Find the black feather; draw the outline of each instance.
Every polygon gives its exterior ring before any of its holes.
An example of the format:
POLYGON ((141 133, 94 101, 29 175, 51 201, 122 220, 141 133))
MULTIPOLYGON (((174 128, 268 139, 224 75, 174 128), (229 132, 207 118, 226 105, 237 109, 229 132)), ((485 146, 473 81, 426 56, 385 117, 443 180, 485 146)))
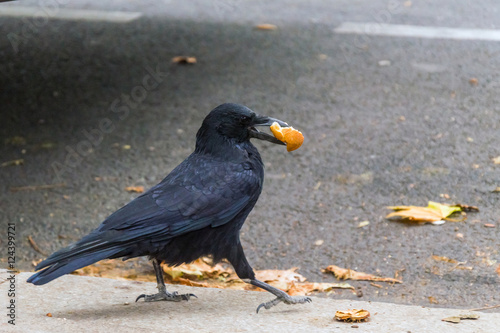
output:
MULTIPOLYGON (((98 228, 77 242, 51 255, 37 266, 36 270, 43 269, 32 276, 27 281, 36 284, 44 284, 62 275, 106 258, 147 256, 164 261, 169 264, 178 264, 192 261, 203 255, 213 255, 216 260, 224 258, 248 264, 244 258, 232 258, 239 255, 235 249, 240 246, 239 231, 246 218, 254 206, 261 192, 264 174, 262 161, 257 150, 249 141, 248 129, 252 124, 248 119, 256 119, 257 115, 247 108, 234 104, 223 104, 214 110, 207 116, 198 132, 195 151, 158 184, 108 217, 98 228)), ((253 272, 249 265, 244 271, 253 272)))

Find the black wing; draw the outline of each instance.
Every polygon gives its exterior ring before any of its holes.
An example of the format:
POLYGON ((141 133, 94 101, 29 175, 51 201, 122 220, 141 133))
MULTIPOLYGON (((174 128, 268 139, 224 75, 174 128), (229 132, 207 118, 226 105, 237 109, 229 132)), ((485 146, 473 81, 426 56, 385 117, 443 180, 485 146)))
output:
MULTIPOLYGON (((228 223, 247 206, 255 203, 261 191, 263 176, 258 170, 254 170, 250 163, 237 163, 218 162, 203 156, 193 154, 169 174, 163 181, 111 215, 96 229, 79 241, 62 250, 56 252, 36 267, 37 270, 52 266, 30 277, 29 281, 38 284, 46 283, 59 276, 106 258, 132 255, 128 252, 133 245, 143 241, 160 242, 196 230, 209 226, 215 227, 228 223)), ((133 252, 133 256, 140 256, 149 254, 133 252)))

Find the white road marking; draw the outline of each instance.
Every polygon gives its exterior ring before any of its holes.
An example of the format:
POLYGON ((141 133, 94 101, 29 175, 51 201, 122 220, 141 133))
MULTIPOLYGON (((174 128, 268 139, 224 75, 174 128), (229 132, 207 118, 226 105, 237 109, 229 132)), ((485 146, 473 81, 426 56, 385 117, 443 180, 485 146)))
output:
POLYGON ((100 10, 74 9, 54 7, 38 7, 16 6, 0 6, 0 17, 31 17, 38 20, 43 19, 56 19, 82 21, 104 21, 118 23, 126 23, 137 19, 143 15, 139 12, 104 11, 100 10))
POLYGON ((457 28, 435 27, 423 26, 403 25, 376 23, 362 23, 346 22, 334 29, 335 32, 343 34, 359 34, 385 36, 410 37, 440 39, 467 40, 477 40, 500 41, 500 30, 484 29, 469 29, 457 28))

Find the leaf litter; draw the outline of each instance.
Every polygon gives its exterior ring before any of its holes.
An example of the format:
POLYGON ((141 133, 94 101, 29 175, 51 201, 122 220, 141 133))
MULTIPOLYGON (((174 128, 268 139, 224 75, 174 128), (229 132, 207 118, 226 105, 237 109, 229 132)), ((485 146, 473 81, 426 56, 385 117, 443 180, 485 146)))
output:
MULTIPOLYGON (((246 283, 239 279, 230 264, 224 261, 214 265, 210 258, 203 257, 189 264, 183 264, 175 267, 162 265, 165 276, 165 281, 170 284, 178 284, 190 286, 242 290, 255 290, 262 291, 261 289, 246 283)), ((334 289, 350 289, 354 291, 354 287, 347 283, 325 283, 307 282, 307 278, 296 272, 299 268, 295 267, 287 270, 255 270, 256 278, 284 291, 291 295, 302 295, 317 292, 330 292, 334 289)), ((155 273, 147 265, 143 265, 145 259, 137 258, 125 261, 114 259, 104 260, 73 272, 73 274, 90 276, 103 277, 124 280, 132 280, 148 282, 156 282, 155 273)))

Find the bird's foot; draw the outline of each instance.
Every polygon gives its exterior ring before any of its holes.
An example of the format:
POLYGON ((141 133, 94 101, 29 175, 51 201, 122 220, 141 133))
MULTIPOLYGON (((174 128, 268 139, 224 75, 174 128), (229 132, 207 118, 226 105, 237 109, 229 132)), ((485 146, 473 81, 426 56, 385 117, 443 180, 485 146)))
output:
POLYGON ((299 304, 308 303, 312 302, 311 298, 306 296, 290 296, 286 294, 282 296, 279 296, 275 299, 265 303, 260 304, 257 308, 256 312, 258 313, 261 308, 264 307, 265 309, 269 309, 274 306, 281 302, 285 303, 286 304, 299 304))
POLYGON ((189 301, 190 297, 194 297, 197 298, 197 296, 193 294, 190 293, 186 294, 178 294, 178 292, 176 292, 170 293, 166 291, 161 291, 156 294, 149 295, 143 294, 138 296, 136 300, 136 302, 143 297, 145 302, 166 301, 180 302, 180 301, 184 300, 189 301))

